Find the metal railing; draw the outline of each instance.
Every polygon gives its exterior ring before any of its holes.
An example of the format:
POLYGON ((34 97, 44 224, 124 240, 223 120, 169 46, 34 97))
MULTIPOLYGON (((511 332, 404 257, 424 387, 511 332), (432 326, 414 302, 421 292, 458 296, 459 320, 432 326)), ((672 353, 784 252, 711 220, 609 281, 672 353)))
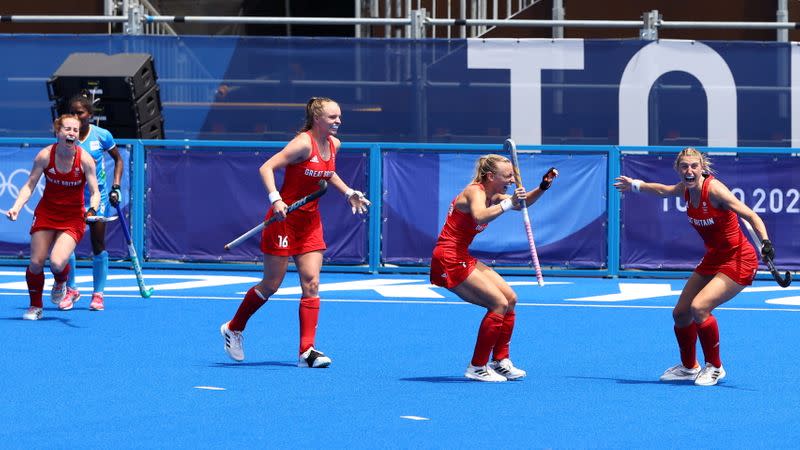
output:
MULTIPOLYGON (((360 27, 366 25, 372 26, 401 27, 405 30, 401 37, 416 39, 429 37, 426 30, 444 26, 450 28, 459 27, 463 31, 469 28, 485 30, 489 27, 553 28, 554 32, 564 28, 615 28, 640 29, 640 39, 657 40, 659 29, 756 29, 777 31, 776 41, 788 42, 788 30, 800 28, 800 22, 777 21, 773 22, 695 21, 666 21, 657 10, 645 12, 640 20, 538 20, 516 19, 462 19, 430 17, 425 9, 407 10, 407 17, 362 17, 358 18, 326 17, 263 17, 241 16, 174 16, 146 14, 140 0, 126 0, 127 8, 124 15, 78 16, 14 15, 0 15, 0 21, 20 23, 122 23, 124 34, 145 34, 156 33, 154 26, 184 23, 211 24, 284 25, 310 25, 329 26, 354 25, 356 37, 362 32, 360 27)), ((785 18, 789 15, 779 9, 777 17, 785 18)), ((172 35, 176 32, 171 28, 164 28, 165 32, 172 35)))

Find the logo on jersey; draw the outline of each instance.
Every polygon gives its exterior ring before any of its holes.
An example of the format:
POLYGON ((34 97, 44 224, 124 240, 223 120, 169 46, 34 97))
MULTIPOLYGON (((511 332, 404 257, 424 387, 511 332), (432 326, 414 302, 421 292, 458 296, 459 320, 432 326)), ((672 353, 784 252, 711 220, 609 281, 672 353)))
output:
POLYGON ((95 140, 90 142, 90 150, 93 151, 100 150, 101 148, 100 142, 95 140))
POLYGON ((306 168, 304 172, 305 175, 307 176, 319 178, 329 178, 333 176, 334 171, 321 171, 313 170, 306 168))
POLYGON ((56 174, 56 172, 54 168, 52 167, 48 169, 47 172, 48 173, 52 174, 56 174))
POLYGON ((702 219, 697 219, 689 217, 688 219, 691 224, 695 226, 702 227, 706 227, 711 226, 715 224, 715 222, 714 218, 702 219))
POLYGON ((73 187, 81 185, 85 180, 70 181, 72 180, 62 180, 46 175, 47 182, 57 185, 69 187, 73 187))
POLYGON ((314 163, 318 163, 319 161, 318 157, 316 156, 318 155, 314 155, 310 160, 310 162, 314 163))

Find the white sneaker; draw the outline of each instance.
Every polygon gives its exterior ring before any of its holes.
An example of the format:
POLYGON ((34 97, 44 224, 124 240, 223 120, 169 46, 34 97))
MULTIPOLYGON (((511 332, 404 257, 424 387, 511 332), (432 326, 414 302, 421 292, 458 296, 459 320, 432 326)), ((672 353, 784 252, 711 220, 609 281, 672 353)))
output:
POLYGON ((474 380, 488 382, 503 382, 508 380, 503 376, 494 371, 490 366, 474 366, 470 364, 465 373, 465 377, 474 380))
POLYGON ((229 322, 227 322, 221 325, 220 330, 221 335, 224 337, 224 349, 230 358, 236 361, 244 361, 243 340, 243 336, 241 331, 236 331, 230 330, 228 326, 229 322))
POLYGON ((660 381, 691 381, 696 379, 701 370, 700 369, 699 364, 696 363, 695 367, 691 368, 687 368, 681 363, 666 370, 659 378, 660 381))
POLYGON ((51 292, 51 302, 54 304, 59 305, 63 299, 65 295, 66 291, 66 281, 61 283, 54 283, 51 292))
POLYGON ((718 381, 722 379, 726 376, 726 372, 722 366, 716 367, 710 363, 706 363, 706 366, 701 370, 699 374, 694 381, 694 385, 705 386, 711 386, 716 385, 718 381))
POLYGON ((489 364, 489 368, 490 368, 507 379, 508 380, 514 380, 519 379, 525 377, 527 373, 523 370, 515 367, 512 362, 509 358, 505 358, 499 361, 491 361, 489 364))
POLYGON ((25 320, 37 320, 41 319, 42 315, 42 308, 32 306, 23 314, 22 319, 25 320))
POLYGON ((299 356, 298 367, 321 368, 327 368, 331 364, 332 360, 327 356, 311 347, 299 356))

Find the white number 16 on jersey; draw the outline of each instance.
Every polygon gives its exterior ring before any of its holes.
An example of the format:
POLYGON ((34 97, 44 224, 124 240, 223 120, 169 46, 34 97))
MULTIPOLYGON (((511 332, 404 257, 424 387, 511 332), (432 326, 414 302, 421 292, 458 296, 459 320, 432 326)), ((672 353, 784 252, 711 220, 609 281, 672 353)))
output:
POLYGON ((287 248, 288 246, 288 236, 286 236, 278 235, 278 247, 283 248, 287 248))

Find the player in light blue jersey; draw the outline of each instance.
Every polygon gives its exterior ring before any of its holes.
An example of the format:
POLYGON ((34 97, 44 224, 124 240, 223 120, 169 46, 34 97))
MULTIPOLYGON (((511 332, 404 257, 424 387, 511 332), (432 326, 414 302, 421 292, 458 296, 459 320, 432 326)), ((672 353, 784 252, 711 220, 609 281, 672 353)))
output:
MULTIPOLYGON (((82 149, 91 155, 95 161, 98 185, 101 196, 100 206, 96 214, 107 217, 113 216, 112 207, 117 205, 121 198, 120 184, 123 171, 123 161, 112 135, 109 131, 90 123, 94 110, 92 100, 84 95, 77 95, 71 99, 69 104, 70 112, 78 117, 81 121, 80 137, 78 143, 82 149), (104 164, 104 155, 107 151, 114 161, 113 183, 108 190, 108 179, 104 164)), ((104 310, 104 292, 108 271, 108 254, 105 248, 105 236, 106 222, 98 221, 89 224, 93 255, 93 279, 94 289, 89 309, 97 311, 104 310)), ((80 297, 75 281, 75 270, 71 270, 68 281, 66 293, 59 305, 60 310, 70 310, 80 297)), ((75 267, 75 257, 74 252, 70 257, 71 267, 75 267)), ((88 203, 88 190, 85 198, 88 203)))

